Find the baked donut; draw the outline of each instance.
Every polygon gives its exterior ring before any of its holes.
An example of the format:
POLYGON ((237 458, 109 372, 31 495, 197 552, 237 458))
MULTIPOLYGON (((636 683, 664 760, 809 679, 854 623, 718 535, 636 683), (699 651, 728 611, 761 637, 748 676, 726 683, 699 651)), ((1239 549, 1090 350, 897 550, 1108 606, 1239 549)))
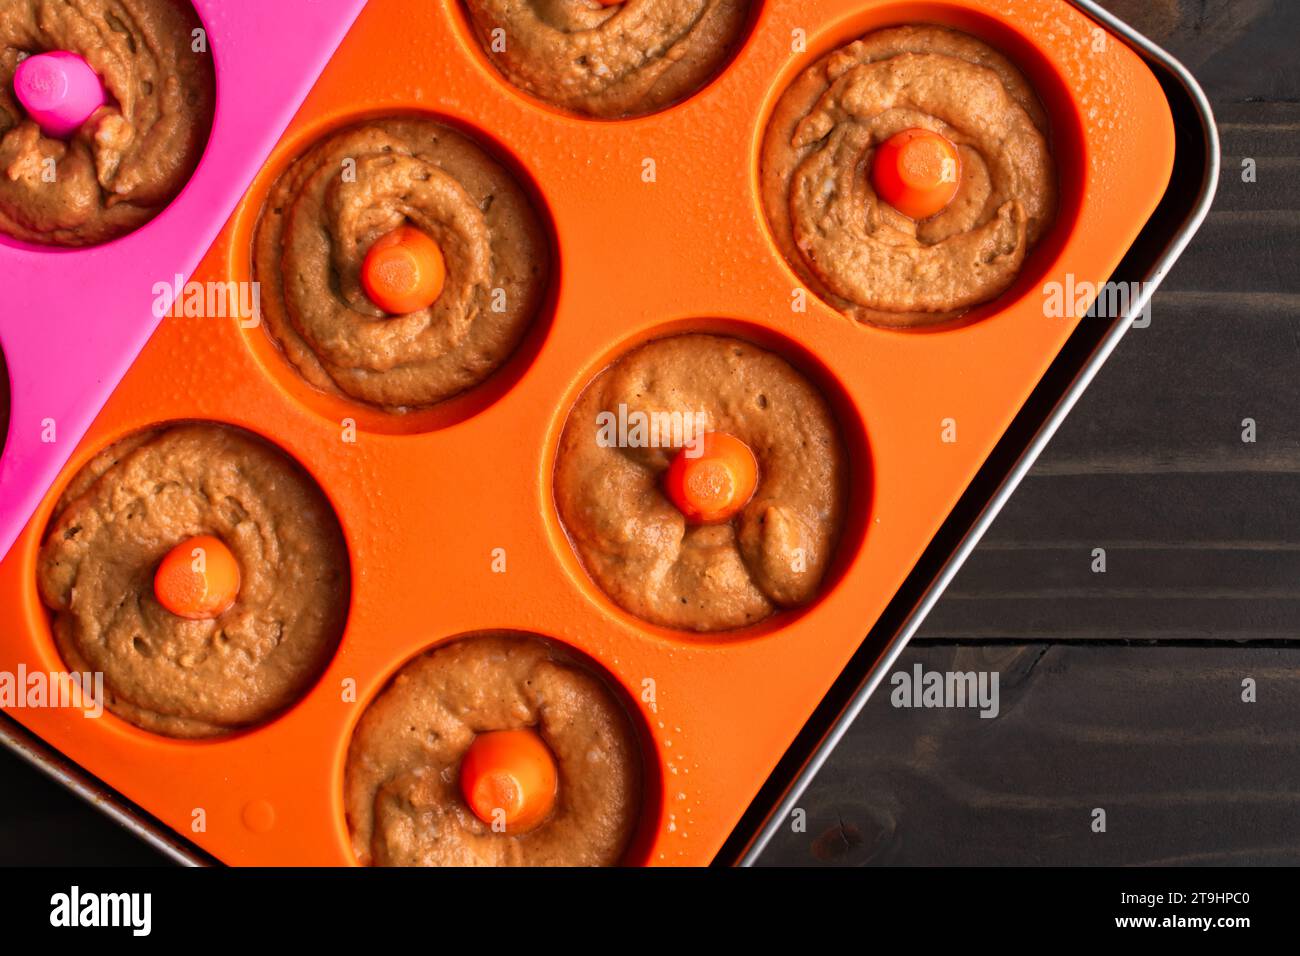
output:
POLYGON ((462 133, 428 119, 399 117, 373 120, 328 135, 282 173, 267 198, 254 238, 254 277, 261 283, 264 326, 302 376, 320 389, 393 411, 436 404, 484 380, 511 355, 541 304, 549 277, 549 248, 539 219, 521 186, 505 168, 462 133), (446 280, 434 304, 411 314, 389 316, 369 301, 360 278, 365 255, 376 240, 407 222, 434 239, 446 259, 446 280))
POLYGON ((512 84, 539 98, 574 113, 601 118, 636 116, 654 112, 689 96, 708 82, 739 43, 750 12, 750 0, 630 0, 604 5, 583 0, 465 0, 470 21, 488 57, 512 84))
POLYGON ((637 820, 641 779, 640 756, 634 731, 620 703, 602 681, 540 638, 507 632, 481 632, 432 649, 406 664, 366 710, 353 735, 345 769, 345 810, 356 859, 365 866, 610 866, 621 860, 637 820), (476 816, 463 798, 457 781, 462 761, 479 734, 533 727, 553 756, 559 777, 554 806, 546 820, 523 833, 497 830, 476 816))
POLYGON ((792 82, 777 102, 762 145, 760 181, 764 205, 777 245, 803 282, 830 305, 862 321, 889 326, 919 326, 945 320, 1002 294, 1018 276, 1027 255, 1054 219, 1057 197, 1056 175, 1048 148, 1046 115, 1029 83, 1005 57, 974 37, 938 26, 906 26, 876 31, 819 59, 792 82), (917 222, 878 198, 868 173, 880 144, 909 129, 929 130, 950 140, 960 155, 960 180, 954 198, 937 214, 917 222))
POLYGON ((188 0, 8 0, 0 6, 0 231, 19 240, 41 244, 84 246, 99 244, 131 232, 157 215, 184 187, 198 163, 209 136, 214 109, 215 79, 211 52, 194 50, 194 32, 201 24, 188 0), (78 54, 99 75, 109 98, 67 141, 46 136, 19 104, 13 92, 14 75, 25 56, 56 51, 78 54))
POLYGON ((323 494, 303 469, 277 449, 241 429, 208 423, 186 423, 152 429, 124 438, 97 455, 75 475, 56 506, 38 556, 37 582, 41 598, 52 611, 55 642, 70 672, 103 671, 107 709, 144 730, 175 737, 212 737, 261 723, 296 702, 323 670, 340 639, 349 605, 349 562, 340 526, 323 494), (238 561, 241 579, 235 604, 214 619, 190 620, 167 611, 154 596, 154 578, 161 559, 178 543, 205 534, 222 540, 238 561))
POLYGON ((688 333, 654 341, 617 360, 586 389, 571 412, 557 451, 553 490, 559 514, 579 558, 596 584, 619 606, 650 623, 686 630, 718 631, 756 623, 779 609, 803 605, 815 596, 837 543, 845 508, 847 460, 832 413, 819 391, 783 359, 737 338, 688 333), (671 414, 692 415, 701 430, 724 432, 745 442, 757 460, 758 480, 753 496, 736 517, 727 523, 691 525, 663 490, 664 474, 683 445, 662 441, 655 447, 604 442, 598 424, 604 414, 644 420, 671 414))

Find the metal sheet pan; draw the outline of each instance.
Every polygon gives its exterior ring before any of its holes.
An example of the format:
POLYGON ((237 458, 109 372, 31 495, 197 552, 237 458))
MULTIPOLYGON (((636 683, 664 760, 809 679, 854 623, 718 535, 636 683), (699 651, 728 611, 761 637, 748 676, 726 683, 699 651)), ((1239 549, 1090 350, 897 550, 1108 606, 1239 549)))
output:
MULTIPOLYGON (((858 652, 778 765, 714 862, 719 865, 753 865, 851 724, 1110 354, 1146 307, 1150 297, 1202 223, 1214 197, 1219 171, 1219 144, 1210 104, 1194 78, 1177 60, 1091 0, 1069 1, 1129 44, 1144 57, 1169 96, 1178 138, 1174 172, 1163 201, 1113 277, 1117 281, 1142 280, 1145 284, 1127 313, 1111 320, 1087 319, 1080 325, 858 652)), ((167 856, 183 865, 211 865, 219 862, 33 736, 12 719, 0 713, 0 742, 167 856)))

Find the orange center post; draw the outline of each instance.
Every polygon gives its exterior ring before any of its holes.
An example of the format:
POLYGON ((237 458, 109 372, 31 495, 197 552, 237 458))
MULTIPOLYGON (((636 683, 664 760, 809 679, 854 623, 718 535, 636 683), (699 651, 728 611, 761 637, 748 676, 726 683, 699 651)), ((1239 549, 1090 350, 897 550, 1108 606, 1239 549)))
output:
POLYGON ((902 131, 889 138, 878 149, 872 163, 872 183, 879 197, 912 219, 921 220, 932 217, 944 209, 955 196, 961 181, 960 156, 955 145, 945 137, 929 130, 916 128, 902 131))
POLYGON ((240 569, 232 552, 219 538, 203 535, 190 538, 177 545, 164 557, 155 574, 154 593, 160 604, 175 615, 194 620, 213 619, 223 613, 235 602, 240 586, 240 569))
POLYGON ((757 486, 757 462, 750 448, 741 440, 723 432, 709 432, 701 436, 698 447, 687 447, 678 453, 671 464, 665 478, 665 489, 668 496, 689 521, 696 523, 715 523, 729 520, 747 504, 757 486))
POLYGON ((441 294, 446 274, 445 260, 437 243, 425 233, 410 226, 402 226, 388 233, 373 243, 364 260, 361 271, 361 281, 367 295, 376 306, 392 315, 404 315, 423 310, 433 304, 441 294))
POLYGON ((493 824, 502 818, 509 832, 516 833, 533 829, 549 815, 556 801, 558 778, 554 756, 537 733, 528 729, 480 733, 472 743, 461 764, 460 781, 462 795, 475 815, 485 823, 493 824))

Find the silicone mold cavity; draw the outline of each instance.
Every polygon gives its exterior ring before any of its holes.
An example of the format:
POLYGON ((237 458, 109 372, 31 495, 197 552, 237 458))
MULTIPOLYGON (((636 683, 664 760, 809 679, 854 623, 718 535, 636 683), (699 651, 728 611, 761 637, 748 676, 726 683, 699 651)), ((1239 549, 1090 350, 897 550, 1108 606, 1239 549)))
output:
POLYGON ((612 353, 604 352, 589 362, 587 374, 560 407, 551 428, 544 468, 545 504, 549 535, 557 559, 583 594, 606 616, 655 635, 667 642, 710 643, 721 645, 778 634, 802 617, 814 614, 824 598, 836 588, 846 570, 865 543, 871 507, 871 456, 866 426, 835 374, 796 341, 758 321, 717 318, 691 318, 654 324, 635 333, 612 353), (831 409, 848 464, 844 517, 833 556, 815 596, 805 605, 781 610, 754 624, 729 630, 698 632, 661 627, 643 620, 615 604, 586 571, 559 514, 555 499, 553 475, 559 440, 579 398, 603 371, 637 348, 655 340, 693 333, 704 333, 740 339, 780 356, 816 387, 831 409))
POLYGON ((530 199, 547 237, 550 255, 550 273, 545 294, 515 350, 485 381, 435 405, 395 414, 318 388, 303 378, 261 325, 244 325, 244 341, 257 362, 276 387, 313 412, 333 422, 351 418, 362 430, 383 434, 405 435, 439 430, 474 416, 504 396, 524 373, 542 347, 554 318, 562 265, 555 237, 555 224, 541 192, 525 164, 506 145, 466 121, 421 108, 418 100, 404 99, 400 91, 393 92, 396 105, 330 114, 283 140, 254 181, 231 223, 235 254, 229 260, 229 279, 242 284, 253 280, 252 255, 253 240, 267 197, 277 181, 295 160, 332 133, 363 122, 390 116, 413 116, 448 125, 474 141, 509 171, 530 199))

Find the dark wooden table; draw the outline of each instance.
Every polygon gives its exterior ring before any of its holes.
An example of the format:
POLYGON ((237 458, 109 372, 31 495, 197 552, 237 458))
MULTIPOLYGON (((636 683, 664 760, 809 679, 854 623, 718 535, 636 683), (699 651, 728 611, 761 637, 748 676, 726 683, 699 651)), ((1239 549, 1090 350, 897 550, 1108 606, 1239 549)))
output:
MULTIPOLYGON (((900 669, 999 671, 1000 716, 988 721, 969 709, 896 709, 878 692, 805 797, 806 832, 784 831, 763 857, 770 864, 961 863, 1300 863, 1300 257, 1300 69, 1294 64, 1300 5, 1292 0, 1110 0, 1109 6, 1184 61, 1211 94, 1223 139, 1224 169, 1216 204, 1200 234, 1155 298, 1151 327, 1131 331, 900 661, 900 669), (1094 548, 1106 549, 1106 573, 1092 572, 1094 548), (1257 441, 1241 441, 1246 418, 1256 422, 1257 441), (1242 701, 1244 679, 1255 681, 1257 701, 1242 701), (1241 179, 1245 158, 1254 159, 1256 182, 1241 179), (1105 810, 1105 833, 1092 829, 1097 808, 1105 810)), ((0 755, 0 863, 146 863, 160 860, 152 851, 6 753, 0 755)))

